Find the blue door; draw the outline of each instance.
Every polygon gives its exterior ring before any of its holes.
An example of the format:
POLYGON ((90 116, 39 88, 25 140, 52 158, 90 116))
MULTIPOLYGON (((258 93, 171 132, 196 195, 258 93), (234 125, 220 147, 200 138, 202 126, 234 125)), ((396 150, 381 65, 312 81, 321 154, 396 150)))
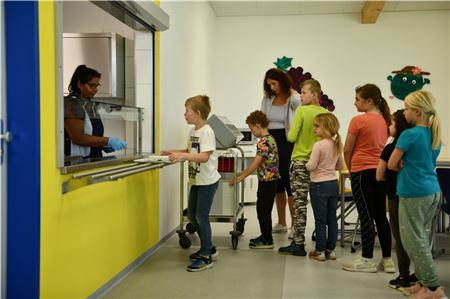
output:
POLYGON ((2 130, 2 129, 6 129, 4 125, 6 120, 5 105, 5 91, 4 70, 5 66, 4 59, 4 16, 3 3, 0 3, 0 53, 2 53, 0 57, 0 134, 2 134, 0 140, 1 144, 0 149, 0 245, 0 297, 5 299, 6 255, 6 232, 5 234, 6 226, 6 166, 3 162, 6 158, 6 144, 2 130))
POLYGON ((7 156, 5 160, 7 181, 6 186, 6 211, 7 215, 6 228, 6 298, 39 298, 40 270, 39 260, 40 254, 40 100, 38 14, 38 1, 6 1, 2 2, 4 15, 4 42, 5 72, 2 82, 6 81, 6 127, 11 134, 12 140, 8 143, 7 156))

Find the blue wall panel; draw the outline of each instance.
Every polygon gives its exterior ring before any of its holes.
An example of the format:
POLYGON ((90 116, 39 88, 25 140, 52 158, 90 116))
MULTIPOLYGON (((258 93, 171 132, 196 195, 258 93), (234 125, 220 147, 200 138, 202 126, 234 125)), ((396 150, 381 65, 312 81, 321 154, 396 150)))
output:
POLYGON ((7 128, 13 134, 13 139, 8 146, 7 168, 7 265, 6 290, 8 298, 39 298, 40 218, 40 132, 39 55, 38 26, 38 2, 28 1, 5 1, 5 40, 6 60, 7 128))

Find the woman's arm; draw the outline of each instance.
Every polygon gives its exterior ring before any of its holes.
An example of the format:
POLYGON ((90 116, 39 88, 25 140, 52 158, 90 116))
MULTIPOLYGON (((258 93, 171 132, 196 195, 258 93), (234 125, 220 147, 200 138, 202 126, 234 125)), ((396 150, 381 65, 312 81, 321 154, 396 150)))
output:
POLYGON ((351 170, 351 159, 354 147, 356 140, 356 136, 350 133, 348 133, 346 139, 344 147, 344 157, 345 163, 347 166, 347 168, 350 172, 351 170))
POLYGON ((108 143, 108 137, 102 137, 90 135, 85 134, 84 129, 84 120, 76 118, 66 118, 64 121, 64 127, 71 140, 72 143, 82 146, 93 147, 97 147, 106 146, 108 143))
POLYGON ((404 151, 398 148, 395 148, 388 162, 387 167, 391 170, 399 172, 402 167, 403 167, 401 159, 403 157, 404 151))
POLYGON ((380 159, 380 160, 377 167, 376 172, 376 180, 379 181, 383 181, 385 180, 385 176, 387 167, 387 162, 382 159, 380 159))

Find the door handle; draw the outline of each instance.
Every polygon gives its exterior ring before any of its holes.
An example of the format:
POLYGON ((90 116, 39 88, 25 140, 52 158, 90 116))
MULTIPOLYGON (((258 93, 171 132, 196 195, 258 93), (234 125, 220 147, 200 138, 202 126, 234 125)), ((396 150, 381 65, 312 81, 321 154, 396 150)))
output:
POLYGON ((9 142, 12 140, 12 134, 10 132, 7 132, 0 134, 0 138, 2 141, 9 142))
POLYGON ((4 151, 5 145, 6 142, 10 142, 12 139, 12 135, 9 131, 5 132, 4 131, 4 121, 2 120, 0 120, 0 165, 3 164, 4 151))

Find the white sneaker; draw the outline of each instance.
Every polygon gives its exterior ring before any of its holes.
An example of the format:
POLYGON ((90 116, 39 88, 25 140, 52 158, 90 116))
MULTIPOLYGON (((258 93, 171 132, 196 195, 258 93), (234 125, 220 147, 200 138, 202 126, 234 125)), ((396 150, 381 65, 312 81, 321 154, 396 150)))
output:
POLYGON ((377 272, 377 264, 373 261, 373 257, 372 259, 368 259, 363 257, 360 257, 352 261, 347 262, 343 264, 343 269, 348 271, 359 272, 366 272, 373 273, 377 272))
POLYGON ((331 250, 326 250, 325 253, 326 259, 331 260, 336 260, 337 258, 335 251, 331 250))
POLYGON ((393 258, 382 258, 382 261, 380 261, 380 268, 381 268, 387 273, 395 273, 396 271, 394 263, 392 259, 393 258))
POLYGON ((282 225, 278 223, 277 224, 273 226, 272 231, 272 233, 283 233, 287 232, 287 226, 282 225))

